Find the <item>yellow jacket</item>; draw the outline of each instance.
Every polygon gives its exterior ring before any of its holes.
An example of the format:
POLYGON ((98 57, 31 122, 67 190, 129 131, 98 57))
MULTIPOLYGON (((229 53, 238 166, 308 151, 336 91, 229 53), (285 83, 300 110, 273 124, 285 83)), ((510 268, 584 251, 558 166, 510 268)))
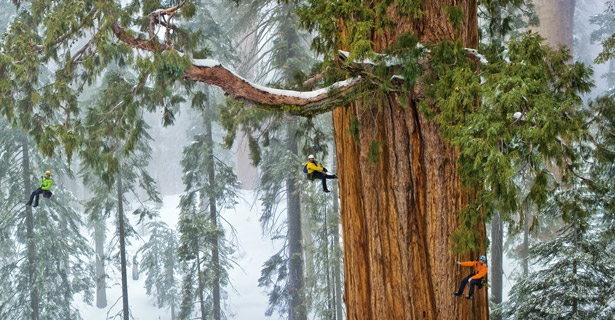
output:
POLYGON ((306 166, 307 166, 307 173, 309 174, 314 172, 315 171, 323 171, 324 169, 323 167, 313 162, 308 162, 303 165, 306 166))
POLYGON ((459 263, 463 266, 470 267, 474 267, 475 273, 476 274, 469 279, 477 280, 482 278, 486 275, 487 275, 488 268, 486 265, 482 265, 477 262, 479 261, 468 261, 459 263))

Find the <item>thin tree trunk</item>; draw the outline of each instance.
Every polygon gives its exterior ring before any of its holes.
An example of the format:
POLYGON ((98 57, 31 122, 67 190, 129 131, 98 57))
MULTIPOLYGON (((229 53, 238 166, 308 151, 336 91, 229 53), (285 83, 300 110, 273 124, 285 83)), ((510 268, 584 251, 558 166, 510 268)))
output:
POLYGON ((329 244, 329 228, 330 228, 328 219, 327 208, 325 208, 323 225, 324 229, 325 253, 325 263, 324 268, 326 273, 325 286, 327 293, 327 305, 326 318, 331 320, 334 314, 333 309, 333 294, 331 294, 333 287, 331 280, 330 253, 329 252, 330 249, 329 244))
POLYGON ((96 265, 96 306, 99 308, 104 308, 107 306, 106 287, 105 259, 104 245, 106 228, 105 225, 105 219, 101 218, 99 221, 95 222, 95 233, 96 265))
MULTIPOLYGON (((458 151, 440 137, 438 124, 425 118, 419 108, 420 97, 405 96, 411 103, 405 108, 396 93, 384 93, 384 97, 356 101, 345 108, 338 108, 333 111, 340 186, 342 223, 344 235, 345 300, 349 319, 488 319, 488 297, 486 288, 476 293, 474 303, 459 299, 452 294, 467 271, 454 264, 458 258, 450 251, 453 244, 450 236, 459 224, 458 211, 474 199, 473 193, 462 188, 456 166, 458 151), (376 166, 369 163, 369 149, 374 140, 384 141, 376 166), (356 143, 350 130, 352 118, 361 124, 356 143)), ((422 43, 436 43, 449 39, 458 39, 464 47, 476 48, 478 44, 477 0, 432 0, 421 3, 422 17, 412 20, 392 11, 388 16, 396 30, 373 33, 374 50, 382 53, 398 36, 411 30, 422 43), (466 14, 457 31, 448 21, 447 8, 457 6, 466 14)), ((482 220, 477 227, 481 236, 477 244, 482 249, 461 258, 470 259, 484 253, 485 225, 482 220)))
POLYGON ((121 273, 122 289, 123 313, 123 320, 129 320, 128 288, 127 287, 127 263, 126 259, 125 236, 124 216, 123 203, 123 194, 122 177, 120 172, 118 170, 116 183, 117 185, 118 213, 118 227, 120 250, 121 273))
MULTIPOLYGON (((171 285, 170 286, 171 288, 175 287, 176 280, 175 279, 175 267, 177 247, 174 244, 171 249, 171 254, 173 255, 171 258, 171 265, 168 269, 167 279, 171 285)), ((171 320, 175 320, 176 318, 175 303, 176 305, 175 294, 171 299, 170 307, 171 311, 171 320)))
MULTIPOLYGON (((292 177, 286 180, 288 235, 289 257, 289 285, 288 283, 290 298, 289 309, 289 320, 307 320, 305 301, 304 284, 304 265, 303 256, 302 235, 300 197, 297 191, 295 179, 292 177)), ((297 144, 295 140, 296 124, 295 120, 291 119, 288 123, 287 128, 287 148, 292 154, 297 154, 298 150, 297 144)))
POLYGON ((139 270, 138 266, 137 255, 135 255, 134 257, 133 255, 132 270, 132 280, 136 280, 135 281, 139 279, 139 270))
MULTIPOLYGON (((219 247, 219 235, 217 221, 217 215, 216 200, 214 195, 210 194, 208 195, 210 219, 211 225, 214 231, 210 236, 212 249, 212 261, 211 261, 213 269, 212 289, 213 293, 213 312, 214 320, 221 320, 220 268, 219 247)), ((208 184, 212 189, 216 182, 214 163, 214 155, 213 151, 214 145, 212 133, 212 125, 211 114, 214 114, 210 109, 209 89, 207 87, 207 107, 205 119, 205 142, 207 146, 207 166, 208 184)))
MULTIPOLYGON (((489 269, 491 272, 490 282, 492 295, 493 295, 493 303, 498 306, 502 303, 502 288, 503 266, 503 223, 499 212, 495 212, 491 224, 491 265, 489 269)), ((493 320, 500 320, 502 316, 496 316, 493 320)))
POLYGON ((529 235, 530 227, 532 216, 533 209, 528 209, 525 217, 523 235, 523 240, 521 252, 521 256, 523 271, 523 276, 527 276, 529 272, 529 264, 528 260, 529 248, 529 235))
MULTIPOLYGON (((39 293, 38 288, 39 286, 36 267, 37 258, 36 249, 36 241, 34 231, 34 220, 31 206, 25 206, 26 218, 27 259, 28 281, 29 281, 28 288, 30 291, 30 296, 31 320, 39 320, 39 293)), ((24 184, 26 198, 29 198, 30 194, 33 190, 30 181, 31 171, 30 173, 28 142, 26 138, 23 138, 21 142, 23 155, 22 160, 22 164, 24 184)))
MULTIPOLYGON (((196 257, 197 259, 197 274, 199 293, 199 297, 201 316, 201 320, 206 320, 205 300, 204 299, 204 288, 201 271, 200 264, 200 254, 197 249, 196 257)), ((198 241, 196 247, 199 248, 198 241)))

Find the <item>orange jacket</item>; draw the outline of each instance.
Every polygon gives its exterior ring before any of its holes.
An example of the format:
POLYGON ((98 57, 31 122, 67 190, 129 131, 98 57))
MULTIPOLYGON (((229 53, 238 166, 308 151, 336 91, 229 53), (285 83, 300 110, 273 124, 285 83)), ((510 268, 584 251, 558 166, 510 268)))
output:
POLYGON ((474 267, 475 273, 476 274, 469 279, 477 280, 482 278, 487 275, 488 269, 488 268, 485 264, 481 265, 478 261, 465 261, 467 262, 463 262, 459 263, 463 266, 468 267, 474 267))

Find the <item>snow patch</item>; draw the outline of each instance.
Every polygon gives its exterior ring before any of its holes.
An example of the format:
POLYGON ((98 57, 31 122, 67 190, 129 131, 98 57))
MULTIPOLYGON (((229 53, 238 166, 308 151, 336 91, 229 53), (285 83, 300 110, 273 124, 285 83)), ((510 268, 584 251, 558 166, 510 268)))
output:
POLYGON ((217 66, 221 66, 221 64, 219 61, 212 59, 192 59, 192 64, 196 65, 196 66, 212 68, 217 66))
POLYGON ((470 48, 464 48, 465 50, 470 52, 477 57, 478 57, 482 65, 483 64, 488 64, 488 61, 485 56, 479 53, 476 49, 470 48))
POLYGON ((353 82, 357 81, 362 77, 358 76, 359 77, 350 78, 346 80, 337 82, 328 87, 322 88, 317 90, 301 92, 301 91, 288 90, 272 88, 267 87, 256 84, 242 78, 246 82, 255 88, 262 91, 272 94, 299 98, 303 99, 307 99, 314 98, 321 95, 328 93, 329 90, 336 89, 349 85, 353 82))
MULTIPOLYGON (((230 319, 239 320, 267 320, 272 319, 264 315, 268 305, 268 297, 264 289, 258 286, 261 268, 267 259, 278 251, 284 245, 282 240, 271 241, 262 237, 260 225, 258 219, 261 206, 256 193, 251 191, 240 191, 240 202, 232 209, 224 209, 220 215, 235 229, 235 237, 232 241, 238 244, 236 253, 233 258, 235 263, 233 268, 228 271, 232 286, 224 289, 228 291, 225 297, 226 311, 230 319)), ((129 266, 128 274, 128 295, 130 307, 131 319, 138 320, 172 320, 169 308, 158 308, 154 297, 147 294, 145 287, 145 273, 141 272, 138 280, 133 280, 129 273, 133 266, 129 266)), ((122 312, 121 294, 121 279, 119 271, 107 264, 107 307, 100 309, 83 301, 83 296, 76 296, 73 307, 77 308, 83 319, 92 320, 99 320, 116 319, 115 315, 122 312)), ((159 209, 160 215, 156 220, 163 221, 172 229, 176 230, 179 217, 179 206, 180 195, 172 195, 163 197, 163 206, 159 209)), ((139 236, 127 244, 127 255, 130 262, 149 235, 142 225, 137 225, 138 217, 127 215, 139 236)), ((108 236, 112 236, 111 231, 116 229, 114 219, 107 219, 108 236)), ((233 238, 226 223, 227 237, 233 238)), ((278 210, 285 210, 284 201, 278 210)))

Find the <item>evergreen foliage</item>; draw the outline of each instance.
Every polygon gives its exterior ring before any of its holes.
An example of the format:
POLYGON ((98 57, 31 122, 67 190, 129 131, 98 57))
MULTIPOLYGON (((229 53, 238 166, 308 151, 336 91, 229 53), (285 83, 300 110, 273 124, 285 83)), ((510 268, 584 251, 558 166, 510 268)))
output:
POLYGON ((569 319, 606 319, 615 316, 613 307, 615 288, 612 283, 615 270, 612 250, 605 251, 602 243, 596 240, 598 235, 590 206, 594 197, 588 197, 587 188, 575 184, 570 190, 562 191, 551 198, 550 205, 545 208, 553 218, 562 218, 567 224, 559 230, 557 237, 532 247, 530 253, 533 263, 537 265, 536 269, 516 283, 511 291, 505 314, 509 319, 559 319, 563 317, 569 319))
POLYGON ((559 319, 563 317, 574 319, 606 319, 615 317, 615 287, 613 283, 615 248, 613 234, 613 180, 614 148, 613 129, 615 124, 613 115, 613 100, 609 97, 602 97, 590 103, 586 111, 589 115, 589 120, 581 141, 574 144, 574 157, 564 164, 569 168, 569 173, 562 188, 550 198, 542 210, 547 219, 562 220, 564 224, 554 238, 534 245, 530 251, 530 256, 536 265, 527 277, 523 277, 513 288, 510 294, 511 298, 505 308, 505 315, 510 318, 545 319, 559 319))
MULTIPOLYGON (((150 110, 159 107, 163 110, 165 123, 172 123, 173 117, 172 107, 182 100, 172 91, 177 81, 183 82, 183 70, 189 66, 189 59, 172 50, 148 55, 134 55, 130 46, 117 40, 109 31, 112 24, 133 25, 150 32, 149 15, 153 10, 167 6, 179 5, 181 1, 134 1, 124 6, 114 1, 87 1, 77 4, 73 1, 16 1, 18 12, 5 35, 0 60, 0 67, 5 75, 0 84, 2 95, 2 108, 0 112, 14 124, 26 129, 35 139, 44 155, 51 155, 58 147, 62 146, 69 161, 76 151, 88 153, 86 143, 97 143, 85 137, 84 131, 89 129, 80 116, 82 109, 78 99, 88 87, 96 86, 105 70, 115 65, 134 69, 138 74, 138 84, 133 87, 132 95, 140 98, 127 99, 125 108, 141 108, 150 110), (59 118, 49 117, 54 111, 63 115, 59 118), (151 90, 143 89, 146 82, 151 85, 151 90)), ((199 37, 185 32, 178 26, 173 33, 167 32, 164 39, 154 39, 162 44, 173 42, 176 49, 189 53, 200 50, 199 37)), ((194 3, 184 2, 174 20, 189 18, 194 11, 194 3)), ((112 176, 112 169, 117 163, 117 154, 109 154, 103 158, 107 171, 106 183, 112 176)), ((126 117, 126 124, 139 128, 139 119, 126 117)), ((138 136, 127 140, 126 151, 131 152, 138 136)))
POLYGON ((223 219, 218 211, 227 208, 232 208, 236 203, 239 184, 232 168, 227 165, 212 138, 212 128, 218 115, 212 111, 213 98, 208 95, 198 94, 193 97, 193 106, 202 109, 206 131, 197 133, 193 138, 192 143, 185 147, 181 163, 184 174, 182 179, 185 185, 185 193, 181 196, 180 205, 181 210, 178 225, 179 238, 178 251, 180 261, 187 265, 184 275, 179 319, 190 319, 196 305, 200 305, 200 317, 215 320, 219 311, 222 318, 226 318, 223 310, 215 311, 216 306, 222 304, 214 298, 216 290, 220 296, 229 284, 228 271, 231 267, 234 248, 226 237, 226 228, 222 226, 223 219))
MULTIPOLYGON (((521 173, 535 181, 530 192, 532 202, 540 207, 549 191, 547 166, 554 164, 561 167, 571 155, 570 142, 578 140, 584 131, 583 117, 580 111, 581 94, 589 92, 592 85, 590 78, 592 71, 580 63, 567 64, 571 57, 565 48, 554 50, 542 45, 543 39, 537 35, 528 33, 518 37, 512 37, 507 45, 508 51, 503 58, 491 62, 482 70, 483 86, 470 70, 470 66, 442 71, 432 89, 438 97, 438 114, 433 118, 441 125, 442 135, 461 149, 459 163, 462 181, 466 186, 479 190, 479 199, 460 216, 463 222, 454 237, 461 248, 473 247, 476 236, 471 236, 474 224, 472 216, 480 215, 478 208, 482 207, 488 212, 494 209, 504 212, 515 212, 519 203, 519 189, 513 178, 521 173), (474 102, 480 96, 483 102, 478 107, 474 102)), ((440 53, 446 61, 451 61, 459 50, 443 44, 440 53)))
MULTIPOLYGON (((137 215, 142 220, 156 215, 154 207, 162 202, 154 180, 146 170, 151 156, 150 137, 147 132, 148 126, 143 119, 143 111, 138 109, 132 93, 132 83, 121 71, 110 71, 104 77, 105 82, 98 91, 93 106, 87 110, 84 121, 86 142, 81 154, 83 167, 81 174, 85 185, 94 196, 85 203, 86 212, 94 226, 103 222, 112 215, 116 216, 118 237, 113 237, 114 241, 118 241, 119 251, 110 253, 110 261, 116 264, 121 271, 122 277, 124 319, 128 314, 126 269, 128 265, 124 251, 126 244, 135 233, 125 216, 126 211, 133 209, 133 215, 137 215), (137 204, 135 208, 129 207, 129 201, 134 199, 137 204)), ((112 243, 111 248, 118 248, 117 243, 112 243)))
POLYGON ((0 209, 0 228, 2 236, 0 255, 0 286, 12 290, 2 290, 0 297, 0 319, 29 319, 34 317, 31 298, 36 297, 35 305, 40 318, 67 319, 81 319, 79 312, 73 305, 75 297, 80 294, 85 301, 92 301, 92 289, 93 270, 84 258, 90 255, 92 251, 86 238, 80 234, 83 227, 81 216, 71 205, 76 203, 75 197, 66 190, 62 181, 71 177, 70 170, 58 156, 44 160, 31 139, 27 139, 26 133, 13 128, 6 121, 0 120, 0 180, 5 187, 0 193, 3 205, 0 209), (53 196, 50 200, 41 198, 39 207, 33 210, 24 206, 30 191, 24 192, 24 185, 37 187, 41 184, 38 175, 50 168, 54 177, 53 196), (24 171, 30 172, 28 184, 23 180, 24 171), (29 161, 25 163, 24 148, 27 149, 29 161), (27 226, 32 222, 32 230, 27 226))
POLYGON ((599 29, 593 32, 591 36, 593 41, 602 40, 603 50, 595 60, 595 63, 604 63, 615 57, 615 33, 613 25, 615 21, 615 1, 611 0, 607 0, 607 9, 604 14, 597 15, 591 18, 591 22, 600 25, 599 29))
POLYGON ((179 245, 177 233, 166 225, 164 222, 157 221, 153 221, 146 224, 150 234, 148 241, 140 248, 137 254, 141 253, 141 268, 146 274, 145 286, 148 295, 153 295, 156 299, 156 307, 170 307, 173 318, 175 310, 179 308, 180 297, 179 295, 180 285, 178 277, 181 271, 180 265, 177 258, 177 249, 179 245))
MULTIPOLYGON (((335 299, 336 290, 343 290, 337 287, 335 277, 343 278, 343 274, 336 274, 336 266, 342 265, 342 253, 340 240, 338 235, 340 231, 340 213, 328 194, 324 194, 318 189, 311 188, 303 191, 302 212, 306 212, 306 227, 311 233, 310 241, 305 243, 306 259, 306 302, 314 315, 314 319, 337 319, 336 310, 344 307, 335 299)), ((334 196, 337 191, 337 185, 330 188, 334 196)))

